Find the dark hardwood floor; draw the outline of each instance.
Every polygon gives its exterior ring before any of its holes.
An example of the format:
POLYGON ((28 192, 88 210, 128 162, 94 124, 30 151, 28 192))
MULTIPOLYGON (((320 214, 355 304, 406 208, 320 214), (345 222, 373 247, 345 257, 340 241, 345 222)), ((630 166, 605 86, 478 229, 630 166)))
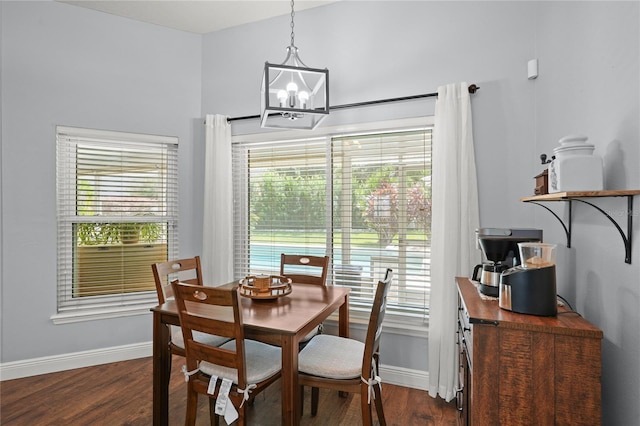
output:
MULTIPOLYGON (((31 377, 0 382, 0 424, 4 426, 18 425, 41 426, 55 425, 74 426, 97 425, 120 426, 147 426, 152 424, 152 366, 151 357, 31 377)), ((430 397, 427 392, 383 383, 382 389, 386 421, 390 425, 456 425, 456 412, 454 404, 430 397)), ((350 395, 345 398, 338 397, 337 392, 321 390, 319 412, 315 418, 310 416, 310 390, 306 388, 304 413, 301 425, 361 425, 359 395, 350 395)), ((269 426, 281 424, 279 381, 258 397, 249 411, 251 425, 269 426)), ((180 372, 184 359, 174 356, 169 399, 170 425, 183 425, 186 391, 184 377, 180 372)), ((200 408, 196 425, 209 425, 207 401, 200 397, 200 408)), ((377 419, 373 408, 375 423, 377 419)))

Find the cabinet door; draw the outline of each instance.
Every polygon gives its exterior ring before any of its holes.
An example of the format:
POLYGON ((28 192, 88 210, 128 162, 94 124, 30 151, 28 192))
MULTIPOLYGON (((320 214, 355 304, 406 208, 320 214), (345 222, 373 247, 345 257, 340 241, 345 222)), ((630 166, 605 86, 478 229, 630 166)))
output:
POLYGON ((556 423, 561 424, 584 425, 601 425, 601 340, 574 336, 557 336, 555 340, 555 391, 556 423))

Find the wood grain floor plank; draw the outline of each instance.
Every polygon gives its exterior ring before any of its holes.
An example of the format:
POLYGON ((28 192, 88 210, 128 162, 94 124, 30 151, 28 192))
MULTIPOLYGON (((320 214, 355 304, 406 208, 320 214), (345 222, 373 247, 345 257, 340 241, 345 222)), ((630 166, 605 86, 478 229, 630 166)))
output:
MULTIPOLYGON (((35 425, 40 426, 102 426, 149 426, 152 422, 152 365, 151 358, 138 359, 7 381, 0 382, 0 424, 7 426, 35 425)), ((389 425, 405 426, 410 425, 456 426, 456 412, 454 404, 429 397, 425 391, 383 384, 382 394, 386 420, 389 425)), ((335 392, 321 389, 318 414, 315 418, 310 416, 310 389, 305 389, 305 409, 301 424, 307 426, 342 425, 361 425, 360 398, 357 394, 341 397, 335 392)), ((249 424, 257 426, 277 426, 281 424, 280 385, 279 380, 265 392, 257 397, 249 412, 249 424)), ((186 386, 180 370, 184 360, 174 356, 169 395, 170 425, 182 425, 184 421, 186 386)), ((208 407, 205 398, 200 398, 197 426, 209 426, 208 407)), ((377 425, 377 419, 373 408, 374 421, 377 425)))

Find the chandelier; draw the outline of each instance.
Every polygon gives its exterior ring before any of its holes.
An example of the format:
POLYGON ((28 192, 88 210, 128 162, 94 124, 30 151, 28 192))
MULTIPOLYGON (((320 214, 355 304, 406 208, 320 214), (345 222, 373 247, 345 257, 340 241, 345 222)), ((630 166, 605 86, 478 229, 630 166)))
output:
POLYGON ((287 56, 282 64, 273 64, 265 62, 261 91, 261 128, 311 129, 315 129, 329 113, 328 69, 309 68, 302 62, 298 55, 298 50, 294 43, 294 1, 291 0, 291 43, 287 50, 287 56))

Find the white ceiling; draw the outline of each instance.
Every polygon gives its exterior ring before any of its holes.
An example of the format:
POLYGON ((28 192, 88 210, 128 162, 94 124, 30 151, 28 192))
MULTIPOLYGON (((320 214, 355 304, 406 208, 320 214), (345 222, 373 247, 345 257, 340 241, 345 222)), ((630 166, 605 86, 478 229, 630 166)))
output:
MULTIPOLYGON (((291 14, 290 0, 173 0, 169 1, 165 0, 156 1, 146 0, 83 0, 75 1, 57 0, 68 4, 92 9, 123 17, 189 32, 202 34, 282 15, 291 14)), ((338 0, 325 1, 297 0, 294 6, 295 11, 311 8, 334 2, 338 0)))

